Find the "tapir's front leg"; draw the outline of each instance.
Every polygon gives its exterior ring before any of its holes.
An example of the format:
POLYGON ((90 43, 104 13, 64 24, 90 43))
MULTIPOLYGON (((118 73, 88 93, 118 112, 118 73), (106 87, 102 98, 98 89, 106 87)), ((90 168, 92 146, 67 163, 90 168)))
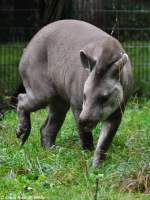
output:
POLYGON ((121 121, 122 115, 123 110, 119 109, 117 111, 110 116, 107 120, 103 122, 100 136, 97 144, 96 149, 94 153, 93 163, 93 167, 97 167, 106 157, 106 153, 112 141, 119 126, 121 121))
POLYGON ((80 122, 79 118, 81 111, 77 110, 76 110, 72 108, 73 113, 75 118, 78 130, 79 137, 80 139, 80 143, 83 149, 86 150, 93 150, 94 148, 93 140, 92 131, 88 130, 85 130, 81 123, 80 122))

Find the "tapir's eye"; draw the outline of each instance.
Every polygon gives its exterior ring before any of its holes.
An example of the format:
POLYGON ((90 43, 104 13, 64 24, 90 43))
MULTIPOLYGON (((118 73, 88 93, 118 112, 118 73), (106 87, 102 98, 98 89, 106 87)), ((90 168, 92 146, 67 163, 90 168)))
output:
POLYGON ((109 97, 108 93, 104 93, 100 96, 99 100, 102 102, 106 102, 107 101, 109 97))
POLYGON ((108 93, 104 93, 102 96, 103 99, 106 100, 108 99, 109 95, 108 93))

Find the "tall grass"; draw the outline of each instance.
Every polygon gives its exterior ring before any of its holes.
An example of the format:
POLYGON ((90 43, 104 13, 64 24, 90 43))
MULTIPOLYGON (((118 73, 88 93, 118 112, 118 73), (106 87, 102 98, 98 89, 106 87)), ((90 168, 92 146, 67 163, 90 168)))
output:
MULTIPOLYGON (((77 132, 72 114, 69 112, 62 128, 57 137, 57 145, 49 150, 44 150, 40 144, 40 135, 39 131, 40 127, 46 118, 47 110, 45 109, 32 114, 32 131, 27 143, 25 144, 23 148, 20 148, 20 144, 15 135, 15 131, 17 123, 17 114, 13 111, 8 111, 0 125, 0 195, 0 199, 21 199, 25 198, 29 199, 74 200, 94 200, 97 194, 97 199, 110 200, 131 200, 138 199, 145 200, 150 199, 150 125, 149 121, 150 117, 150 101, 148 100, 139 101, 138 99, 133 99, 128 105, 120 127, 108 153, 107 159, 98 169, 94 170, 92 169, 91 165, 93 153, 89 152, 84 152, 80 147, 78 140, 77 132), (98 186, 96 190, 96 185, 98 186)), ((94 132, 94 139, 95 145, 98 138, 100 126, 97 126, 94 132)))

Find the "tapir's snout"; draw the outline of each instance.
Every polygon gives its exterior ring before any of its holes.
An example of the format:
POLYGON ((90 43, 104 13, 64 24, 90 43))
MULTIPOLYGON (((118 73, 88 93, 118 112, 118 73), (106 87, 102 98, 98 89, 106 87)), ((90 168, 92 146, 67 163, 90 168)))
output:
POLYGON ((92 131, 92 130, 96 125, 98 121, 93 121, 95 120, 90 119, 82 113, 81 112, 79 119, 80 126, 82 126, 82 128, 86 131, 92 131))

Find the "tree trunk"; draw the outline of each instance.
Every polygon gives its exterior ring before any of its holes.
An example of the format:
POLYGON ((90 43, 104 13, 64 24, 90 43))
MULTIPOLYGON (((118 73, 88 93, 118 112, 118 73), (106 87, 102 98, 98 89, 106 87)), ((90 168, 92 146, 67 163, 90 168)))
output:
POLYGON ((69 14, 69 9, 71 0, 40 0, 39 4, 39 8, 40 26, 44 26, 44 25, 57 20, 63 19, 68 17, 67 14, 68 12, 69 14))

